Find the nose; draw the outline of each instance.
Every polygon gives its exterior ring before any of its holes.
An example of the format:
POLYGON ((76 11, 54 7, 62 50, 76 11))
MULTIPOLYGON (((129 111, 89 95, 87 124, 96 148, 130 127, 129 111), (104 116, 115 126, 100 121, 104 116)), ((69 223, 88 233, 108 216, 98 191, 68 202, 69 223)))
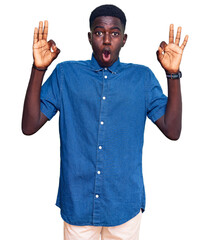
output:
POLYGON ((105 45, 110 45, 111 43, 111 38, 109 33, 107 31, 104 36, 103 43, 105 45))

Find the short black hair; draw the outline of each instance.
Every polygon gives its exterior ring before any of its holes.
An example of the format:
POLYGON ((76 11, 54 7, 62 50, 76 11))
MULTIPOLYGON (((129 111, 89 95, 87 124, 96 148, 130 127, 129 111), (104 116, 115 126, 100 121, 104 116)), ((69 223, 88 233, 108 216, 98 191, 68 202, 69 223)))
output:
POLYGON ((89 20, 90 26, 90 30, 95 18, 102 16, 110 16, 119 18, 125 30, 126 22, 126 17, 124 13, 121 9, 114 5, 108 4, 104 4, 106 5, 102 5, 94 9, 91 13, 89 20))

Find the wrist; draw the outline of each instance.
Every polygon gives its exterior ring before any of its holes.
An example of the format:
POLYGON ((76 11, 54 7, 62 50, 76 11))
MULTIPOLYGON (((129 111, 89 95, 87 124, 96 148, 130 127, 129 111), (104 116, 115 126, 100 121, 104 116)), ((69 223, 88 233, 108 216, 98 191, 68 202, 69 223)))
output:
POLYGON ((33 62, 32 68, 33 68, 39 71, 43 71, 43 72, 47 70, 48 68, 49 67, 43 68, 38 67, 40 68, 38 68, 33 62))

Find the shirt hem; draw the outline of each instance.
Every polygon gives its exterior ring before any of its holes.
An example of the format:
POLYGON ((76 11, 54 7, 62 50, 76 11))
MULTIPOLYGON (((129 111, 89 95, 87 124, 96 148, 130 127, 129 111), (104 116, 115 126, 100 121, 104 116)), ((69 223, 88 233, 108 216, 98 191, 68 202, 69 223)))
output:
POLYGON ((62 220, 71 225, 80 226, 94 226, 109 227, 113 227, 121 225, 127 222, 133 218, 138 214, 139 214, 140 211, 142 211, 142 214, 145 210, 144 207, 141 207, 133 216, 128 219, 121 221, 119 222, 121 223, 115 224, 104 224, 106 223, 98 224, 94 224, 90 222, 80 223, 72 221, 69 220, 67 216, 63 213, 62 214, 62 210, 60 206, 58 205, 60 204, 56 204, 56 206, 60 208, 61 212, 60 213, 62 220))

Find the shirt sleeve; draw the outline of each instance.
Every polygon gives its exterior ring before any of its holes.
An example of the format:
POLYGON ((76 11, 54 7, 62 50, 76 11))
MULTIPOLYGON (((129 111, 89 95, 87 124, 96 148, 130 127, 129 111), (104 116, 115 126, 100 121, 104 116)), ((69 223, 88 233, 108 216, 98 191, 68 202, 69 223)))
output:
POLYGON ((59 66, 57 64, 57 66, 54 70, 50 76, 42 86, 41 88, 40 99, 40 109, 43 114, 44 114, 50 121, 60 108, 61 86, 60 88, 61 82, 61 75, 59 70, 59 66))
POLYGON ((147 74, 146 75, 145 83, 146 99, 146 105, 147 115, 150 120, 154 123, 156 121, 165 114, 166 107, 168 98, 164 95, 161 87, 158 81, 153 73, 150 69, 147 70, 149 70, 147 74))

